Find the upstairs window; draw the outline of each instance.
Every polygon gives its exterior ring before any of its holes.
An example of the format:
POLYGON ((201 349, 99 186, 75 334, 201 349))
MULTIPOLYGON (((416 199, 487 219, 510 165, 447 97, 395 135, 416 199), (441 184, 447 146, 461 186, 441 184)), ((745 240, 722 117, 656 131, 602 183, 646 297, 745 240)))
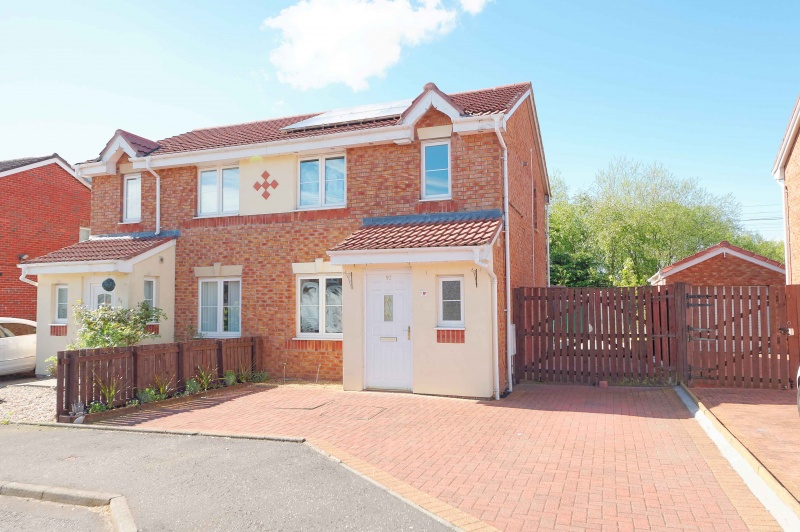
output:
POLYGON ((141 174, 133 174, 124 176, 124 190, 123 194, 124 205, 123 222, 137 222, 141 221, 141 174))
POLYGON ((79 230, 79 241, 82 242, 90 239, 91 233, 91 232, 90 228, 84 227, 80 227, 79 230))
POLYGON ((451 195, 450 145, 449 140, 424 143, 422 145, 422 199, 449 199, 451 195))
POLYGON ((239 167, 202 169, 199 178, 199 206, 198 210, 200 216, 221 215, 234 215, 239 213, 239 167))
POLYGON ((345 205, 346 175, 345 157, 341 156, 334 157, 324 157, 300 161, 299 196, 298 207, 303 208, 338 206, 345 205))

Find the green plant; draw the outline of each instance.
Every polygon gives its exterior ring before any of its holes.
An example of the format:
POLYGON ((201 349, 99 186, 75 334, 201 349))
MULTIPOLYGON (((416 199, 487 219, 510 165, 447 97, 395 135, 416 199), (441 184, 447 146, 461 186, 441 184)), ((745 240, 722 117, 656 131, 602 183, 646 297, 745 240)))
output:
POLYGON ((46 370, 48 375, 52 377, 57 377, 57 356, 53 356, 46 359, 44 363, 48 366, 46 370))
POLYGON ((267 372, 263 371, 258 371, 260 372, 254 372, 251 376, 251 382, 255 383, 259 383, 268 381, 269 380, 269 376, 267 372))
POLYGON ((92 402, 89 408, 88 413, 94 413, 103 412, 109 410, 109 406, 101 402, 92 402))
POLYGON ((154 377, 154 382, 156 391, 158 395, 164 398, 168 397, 170 393, 173 389, 171 385, 174 379, 174 375, 170 376, 168 380, 166 374, 160 375, 156 374, 154 377))
POLYGON ((192 378, 187 381, 185 387, 185 392, 187 395, 192 394, 197 394, 200 390, 200 385, 196 379, 192 378))
POLYGON ((131 399, 126 402, 126 406, 139 406, 140 403, 138 399, 131 399))
POLYGON ((217 368, 203 368, 199 366, 196 369, 195 377, 202 391, 206 391, 213 386, 215 379, 216 381, 217 368))
POLYGON ((14 412, 9 411, 4 418, 0 421, 0 425, 9 425, 10 423, 11 417, 13 413, 14 412))
POLYGON ((119 376, 115 375, 111 376, 106 380, 102 379, 93 371, 94 382, 99 388, 101 396, 105 401, 109 408, 113 408, 113 404, 116 396, 119 390, 121 379, 119 376))
POLYGON ((237 380, 242 383, 246 383, 252 381, 253 372, 248 369, 240 369, 236 375, 237 380))
POLYGON ((146 389, 139 390, 136 395, 138 400, 142 404, 144 404, 152 402, 156 400, 155 394, 156 395, 155 391, 151 388, 144 388, 146 389))
POLYGON ((150 307, 147 303, 141 303, 133 309, 103 305, 93 311, 79 303, 74 309, 75 320, 78 328, 76 341, 66 347, 70 349, 81 349, 107 347, 123 347, 137 344, 147 339, 160 336, 148 331, 146 325, 166 319, 165 313, 159 308, 150 307))
POLYGON ((225 373, 224 378, 224 382, 225 386, 232 386, 236 384, 237 382, 237 377, 236 373, 232 370, 227 370, 225 373))

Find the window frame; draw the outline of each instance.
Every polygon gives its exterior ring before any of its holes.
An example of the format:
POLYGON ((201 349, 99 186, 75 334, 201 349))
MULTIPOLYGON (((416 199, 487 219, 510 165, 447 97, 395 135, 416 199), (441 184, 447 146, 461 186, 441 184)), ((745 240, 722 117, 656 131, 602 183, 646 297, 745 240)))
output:
POLYGON ((421 163, 420 167, 421 173, 421 201, 436 201, 452 199, 452 157, 451 142, 449 138, 447 139, 438 139, 421 141, 421 163), (443 195, 427 195, 426 192, 426 148, 430 146, 435 146, 437 145, 446 145, 448 152, 447 180, 448 188, 448 193, 443 195))
POLYGON ((142 191, 143 189, 142 184, 142 177, 141 173, 134 173, 130 174, 123 175, 123 223, 137 223, 142 221, 142 191), (130 216, 128 212, 128 181, 139 180, 139 216, 135 218, 130 216))
POLYGON ((54 300, 55 304, 54 313, 54 318, 53 323, 58 324, 67 324, 69 317, 69 292, 68 285, 64 284, 56 284, 55 287, 55 296, 54 300), (59 318, 59 292, 62 290, 66 291, 66 318, 59 318))
POLYGON ((79 227, 79 242, 82 242, 91 239, 91 228, 89 227, 79 227), (86 238, 83 238, 84 234, 86 235, 86 238))
POLYGON ((438 292, 437 296, 438 316, 438 328, 461 329, 465 328, 465 279, 463 275, 452 275, 450 276, 439 276, 437 279, 437 286, 438 292), (447 281, 459 281, 460 285, 460 293, 461 313, 460 320, 456 321, 443 319, 444 296, 442 284, 447 281))
MULTIPOLYGON (((327 294, 327 290, 325 284, 327 279, 339 279, 342 283, 342 292, 344 292, 344 274, 333 273, 331 274, 301 274, 296 276, 296 288, 295 292, 296 298, 296 337, 302 339, 320 339, 341 340, 344 332, 336 333, 319 332, 315 333, 301 332, 300 309, 300 292, 303 280, 317 280, 320 286, 325 288, 320 290, 319 313, 319 319, 320 323, 324 323, 327 294)), ((344 315, 344 306, 342 303, 342 318, 344 315)), ((324 326, 320 328, 324 331, 324 326)))
POLYGON ((198 324, 197 331, 209 338, 237 338, 241 337, 242 322, 243 292, 243 283, 241 277, 206 277, 198 279, 197 305, 198 311, 197 322, 198 324), (223 317, 224 309, 223 297, 224 295, 224 282, 239 282, 240 289, 239 322, 239 331, 235 332, 227 332, 218 330, 222 327, 224 321, 223 317), (218 298, 217 319, 218 331, 202 331, 202 284, 205 282, 213 282, 217 283, 217 294, 218 298))
POLYGON ((347 185, 348 181, 347 174, 347 158, 345 153, 328 153, 312 156, 302 157, 298 157, 297 165, 296 206, 297 210, 331 209, 338 208, 343 208, 347 206, 347 185), (325 203, 325 160, 330 159, 341 159, 343 160, 344 166, 344 178, 343 203, 325 203), (318 162, 319 168, 319 203, 316 205, 301 205, 301 165, 305 162, 312 162, 314 161, 318 162))
POLYGON ((158 304, 157 297, 158 297, 157 290, 157 279, 154 277, 145 277, 143 280, 143 293, 142 302, 146 301, 144 288, 149 281, 153 284, 153 288, 152 292, 153 296, 151 308, 156 308, 158 304))
POLYGON ((198 219, 199 218, 231 216, 235 216, 239 214, 241 210, 241 170, 239 164, 227 165, 206 167, 198 168, 197 177, 197 204, 196 206, 198 219), (237 202, 238 208, 234 211, 226 211, 222 210, 224 205, 223 190, 223 170, 235 169, 239 170, 239 186, 237 189, 237 202), (211 171, 215 171, 217 178, 217 210, 207 213, 203 213, 201 209, 202 203, 202 173, 211 171))

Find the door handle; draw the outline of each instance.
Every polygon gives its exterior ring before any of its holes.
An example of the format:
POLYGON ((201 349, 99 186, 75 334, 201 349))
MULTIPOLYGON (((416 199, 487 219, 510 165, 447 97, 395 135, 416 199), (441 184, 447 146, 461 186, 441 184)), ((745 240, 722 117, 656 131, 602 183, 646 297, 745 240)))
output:
POLYGON ((411 326, 409 325, 407 329, 407 335, 409 341, 411 338, 411 326))

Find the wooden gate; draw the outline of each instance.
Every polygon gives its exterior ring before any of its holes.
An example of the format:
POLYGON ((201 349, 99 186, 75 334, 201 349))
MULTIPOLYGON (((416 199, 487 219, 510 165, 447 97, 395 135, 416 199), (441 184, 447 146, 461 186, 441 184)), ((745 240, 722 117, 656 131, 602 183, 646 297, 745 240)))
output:
POLYGON ((781 389, 793 387, 798 365, 797 320, 798 286, 733 286, 699 287, 689 286, 686 297, 687 321, 687 379, 690 385, 781 389))
POLYGON ((517 355, 514 363, 516 380, 587 383, 603 381, 618 384, 666 385, 682 382, 690 385, 771 388, 791 388, 800 362, 800 286, 747 287, 735 286, 691 286, 677 284, 664 286, 625 288, 519 288, 515 290, 515 320, 517 340, 517 355))
POLYGON ((516 379, 521 380, 588 383, 603 381, 624 384, 665 384, 677 382, 683 366, 678 356, 681 320, 676 301, 683 287, 661 286, 625 288, 521 288, 516 290, 516 308, 517 356, 515 362, 516 379))

